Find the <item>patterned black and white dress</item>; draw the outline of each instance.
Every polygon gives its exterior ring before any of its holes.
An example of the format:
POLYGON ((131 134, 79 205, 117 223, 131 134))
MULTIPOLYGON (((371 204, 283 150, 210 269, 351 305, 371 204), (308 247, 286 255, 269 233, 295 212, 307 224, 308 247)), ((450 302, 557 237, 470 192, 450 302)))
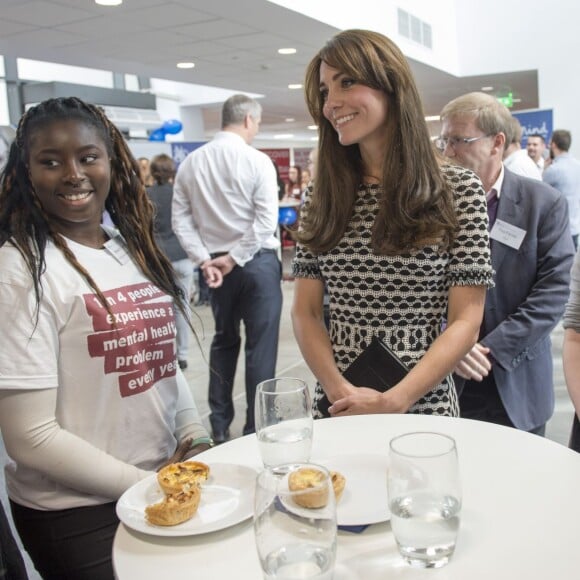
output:
MULTIPOLYGON (((298 243, 293 271, 294 277, 324 280, 329 295, 330 335, 335 360, 340 371, 347 368, 376 335, 394 350, 402 361, 413 368, 440 333, 447 309, 449 287, 454 286, 480 285, 491 287, 493 274, 490 256, 485 195, 478 179, 472 172, 455 166, 444 166, 441 170, 454 192, 454 201, 459 224, 453 247, 443 250, 432 244, 416 252, 394 256, 378 256, 370 247, 372 226, 378 211, 379 185, 361 185, 357 193, 353 214, 342 238, 332 250, 315 255, 298 243)), ((456 390, 451 375, 447 377, 413 405, 408 412, 427 414, 458 416, 459 412, 456 390)), ((326 395, 317 383, 314 399, 314 416, 319 418, 324 416, 318 408, 318 402, 326 395)), ((308 192, 302 212, 308 212, 310 196, 308 192)))

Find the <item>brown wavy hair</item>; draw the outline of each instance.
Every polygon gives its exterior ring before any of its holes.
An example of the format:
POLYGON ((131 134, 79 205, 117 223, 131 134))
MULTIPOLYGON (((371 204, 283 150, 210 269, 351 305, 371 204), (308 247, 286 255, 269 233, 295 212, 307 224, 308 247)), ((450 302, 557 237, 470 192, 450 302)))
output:
POLYGON ((48 99, 29 110, 20 119, 15 140, 11 145, 7 162, 0 176, 0 248, 8 241, 14 244, 23 257, 32 278, 37 307, 37 315, 42 292, 41 277, 46 267, 45 251, 48 240, 52 240, 70 263, 85 279, 110 314, 110 307, 101 290, 69 249, 63 237, 55 231, 49 218, 39 202, 29 177, 28 165, 31 134, 57 121, 76 120, 94 128, 105 143, 111 162, 111 186, 105 205, 113 222, 125 239, 130 255, 148 279, 173 298, 177 307, 188 317, 182 289, 175 283, 175 276, 171 264, 155 243, 153 232, 153 206, 140 179, 139 164, 132 155, 121 133, 109 120, 101 109, 74 97, 48 99))
POLYGON ((319 129, 317 172, 309 210, 304 217, 296 238, 314 252, 325 252, 336 246, 345 231, 352 213, 356 192, 363 180, 362 161, 358 144, 344 146, 339 143, 336 131, 323 114, 324 100, 320 90, 320 67, 322 62, 340 71, 357 82, 384 93, 388 100, 387 127, 388 145, 385 150, 378 212, 372 231, 371 247, 376 254, 390 255, 410 251, 434 242, 446 248, 452 243, 457 226, 451 191, 441 173, 439 160, 431 143, 420 98, 408 63, 398 47, 388 38, 378 33, 364 30, 346 30, 331 38, 312 60, 306 69, 305 94, 308 108, 319 129))

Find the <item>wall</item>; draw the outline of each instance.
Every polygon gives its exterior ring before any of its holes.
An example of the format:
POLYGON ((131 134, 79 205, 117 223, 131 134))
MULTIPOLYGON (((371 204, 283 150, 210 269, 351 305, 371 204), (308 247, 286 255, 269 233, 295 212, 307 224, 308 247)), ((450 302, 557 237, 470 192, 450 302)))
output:
MULTIPOLYGON (((456 75, 458 67, 455 9, 456 0, 357 0, 355 11, 347 5, 342 10, 339 4, 336 9, 329 10, 328 2, 312 2, 312 0, 269 0, 274 3, 296 11, 340 29, 359 28, 372 30, 383 33, 395 41, 406 56, 456 75), (432 26, 433 50, 428 49, 399 35, 397 11, 398 7, 426 22, 432 26)), ((472 2, 466 0, 467 5, 472 2)), ((325 41, 321 38, 321 45, 325 41)))
POLYGON ((486 0, 486 3, 466 2, 457 2, 457 20, 463 24, 457 33, 460 48, 460 70, 462 75, 469 75, 532 69, 538 69, 539 103, 541 109, 554 109, 554 128, 566 128, 572 132, 573 139, 572 152, 580 158, 580 117, 578 110, 580 79, 576 71, 576 60, 580 52, 580 36, 578 32, 578 24, 580 20, 580 4, 573 0, 563 0, 553 5, 522 0, 513 0, 501 2, 497 0, 486 0))

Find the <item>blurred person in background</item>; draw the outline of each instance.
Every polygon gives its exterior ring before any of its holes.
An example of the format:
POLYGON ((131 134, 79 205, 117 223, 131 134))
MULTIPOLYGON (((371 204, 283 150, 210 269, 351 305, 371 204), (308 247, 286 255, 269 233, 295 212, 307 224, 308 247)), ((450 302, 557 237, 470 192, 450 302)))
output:
POLYGON ((569 153, 572 137, 569 131, 560 129, 553 132, 549 147, 551 163, 545 169, 542 177, 544 181, 562 193, 565 197, 568 204, 570 227, 570 231, 575 248, 578 248, 578 237, 580 233, 580 162, 569 153))
POLYGON ((504 166, 514 173, 520 175, 541 181, 542 179, 541 171, 530 157, 527 152, 521 148, 522 128, 518 119, 511 115, 509 124, 505 127, 506 143, 503 160, 504 166))
POLYGON ((292 165, 294 166, 290 166, 288 174, 288 180, 286 184, 285 195, 283 199, 287 201, 296 200, 300 201, 302 193, 302 171, 300 167, 296 165, 292 165))
POLYGON ((150 162, 148 158, 144 157, 140 157, 138 160, 140 170, 139 174, 142 182, 146 187, 154 185, 154 180, 151 174, 150 167, 150 162))
POLYGON ((542 173, 544 169, 546 154, 546 146, 544 137, 539 134, 533 134, 528 136, 526 148, 528 154, 542 173))
POLYGON ((275 376, 282 300, 281 283, 281 264, 278 256, 279 242, 275 234, 278 226, 279 204, 275 169, 269 157, 251 146, 260 126, 262 109, 259 103, 245 95, 233 95, 222 106, 222 130, 208 143, 189 154, 179 167, 175 181, 173 204, 173 228, 190 259, 200 267, 210 287, 210 300, 215 323, 215 332, 210 351, 209 406, 214 441, 222 443, 230 438, 229 428, 234 417, 233 391, 236 369, 241 346, 240 324, 245 324, 245 355, 246 417, 243 434, 254 433, 254 402, 257 383, 275 376))
MULTIPOLYGON (((194 270, 194 266, 181 246, 172 229, 171 218, 171 211, 173 195, 173 184, 176 170, 174 160, 166 154, 161 154, 152 158, 150 165, 152 177, 156 184, 147 188, 147 192, 156 209, 154 216, 154 230, 156 242, 171 262, 176 275, 176 280, 183 292, 185 305, 189 308, 194 270)), ((191 331, 188 321, 182 312, 177 310, 175 314, 177 351, 178 363, 181 369, 187 368, 187 357, 189 345, 189 335, 191 331)))

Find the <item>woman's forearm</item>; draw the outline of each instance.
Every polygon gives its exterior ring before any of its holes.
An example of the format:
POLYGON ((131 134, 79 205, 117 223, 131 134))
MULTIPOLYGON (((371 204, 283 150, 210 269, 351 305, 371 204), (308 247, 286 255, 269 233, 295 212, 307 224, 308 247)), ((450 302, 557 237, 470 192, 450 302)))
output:
POLYGON ((0 396, 0 423, 6 448, 10 457, 20 465, 40 471, 54 481, 83 493, 109 498, 115 501, 127 489, 151 473, 117 459, 77 436, 61 428, 49 409, 55 409, 57 389, 43 389, 36 391, 3 391, 0 396))
POLYGON ((473 346, 476 342, 478 329, 473 323, 463 320, 459 320, 450 324, 445 330, 432 344, 425 354, 404 379, 391 390, 391 395, 397 395, 404 398, 409 408, 417 401, 437 385, 452 372, 456 365, 473 346))
POLYGON ((292 318, 294 333, 302 354, 309 367, 320 383, 331 402, 348 394, 350 383, 344 379, 339 371, 335 362, 330 341, 323 319, 312 315, 300 314, 293 313, 292 318))

